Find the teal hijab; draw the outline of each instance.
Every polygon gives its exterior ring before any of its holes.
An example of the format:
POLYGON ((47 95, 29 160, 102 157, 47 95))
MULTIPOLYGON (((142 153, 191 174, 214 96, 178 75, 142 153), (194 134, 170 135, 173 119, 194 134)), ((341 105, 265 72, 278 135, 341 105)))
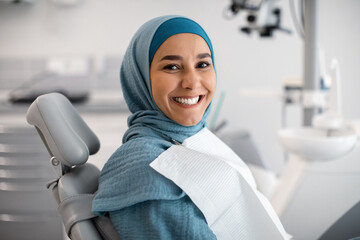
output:
POLYGON ((203 117, 197 125, 188 127, 182 126, 178 124, 164 115, 154 102, 151 90, 150 73, 149 73, 151 62, 156 51, 166 39, 176 34, 183 33, 191 33, 199 35, 205 40, 209 47, 213 58, 213 51, 211 42, 207 35, 200 25, 193 21, 187 18, 176 16, 166 16, 156 18, 144 24, 137 32, 133 38, 125 54, 120 73, 121 83, 124 97, 129 109, 133 113, 128 119, 129 130, 124 134, 123 142, 141 136, 147 135, 150 130, 168 140, 174 140, 181 142, 186 138, 193 135, 206 126, 206 119, 210 111, 210 107, 207 108, 203 117))
POLYGON ((128 128, 123 137, 123 145, 112 155, 103 168, 99 180, 99 190, 93 201, 93 212, 100 215, 106 212, 114 211, 148 200, 160 199, 173 200, 183 197, 185 193, 172 182, 161 175, 148 165, 176 141, 181 143, 187 138, 197 133, 206 126, 206 119, 210 110, 210 105, 206 110, 200 122, 193 126, 183 126, 168 118, 157 106, 153 99, 150 78, 150 67, 153 56, 162 43, 171 36, 181 33, 193 33, 199 35, 205 40, 209 47, 213 59, 213 51, 211 43, 205 31, 194 21, 184 17, 176 16, 163 16, 151 20, 141 26, 134 36, 124 56, 120 72, 121 83, 124 97, 129 109, 132 113, 128 119, 128 128))

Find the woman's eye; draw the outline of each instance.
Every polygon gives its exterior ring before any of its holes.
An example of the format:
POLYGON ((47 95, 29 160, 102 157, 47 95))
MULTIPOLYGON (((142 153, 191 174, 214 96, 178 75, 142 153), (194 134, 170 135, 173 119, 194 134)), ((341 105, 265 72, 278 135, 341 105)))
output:
POLYGON ((196 66, 199 68, 205 68, 209 66, 210 66, 210 64, 206 62, 201 62, 196 66))
POLYGON ((177 70, 180 68, 178 66, 173 64, 168 64, 170 65, 166 65, 164 68, 164 69, 169 70, 177 70))

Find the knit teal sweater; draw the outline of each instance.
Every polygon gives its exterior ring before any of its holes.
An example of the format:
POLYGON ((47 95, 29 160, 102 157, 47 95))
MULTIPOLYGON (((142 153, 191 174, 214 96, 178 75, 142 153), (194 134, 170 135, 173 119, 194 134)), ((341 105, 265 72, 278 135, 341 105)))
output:
MULTIPOLYGON (((146 160, 149 152, 154 150, 151 137, 132 140, 127 142, 114 153, 105 165, 101 173, 99 184, 99 191, 93 201, 93 212, 99 215, 102 215, 108 212, 113 223, 119 234, 122 239, 164 239, 168 240, 173 239, 206 239, 208 240, 217 239, 207 224, 203 215, 187 195, 176 185, 172 182, 158 173, 149 166, 150 161, 146 160), (133 161, 133 153, 128 149, 140 149, 143 155, 136 158, 144 160, 133 161)), ((151 154, 159 155, 156 151, 151 154)))

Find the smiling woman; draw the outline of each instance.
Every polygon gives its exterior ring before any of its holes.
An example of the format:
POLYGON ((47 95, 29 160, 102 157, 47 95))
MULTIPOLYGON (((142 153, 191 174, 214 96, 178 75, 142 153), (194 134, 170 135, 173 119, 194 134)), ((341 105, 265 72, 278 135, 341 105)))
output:
POLYGON ((93 202, 93 213, 100 215, 108 213, 121 238, 122 239, 217 239, 208 225, 203 214, 184 191, 173 182, 151 168, 149 164, 174 144, 180 144, 186 139, 205 128, 216 83, 212 46, 210 40, 204 30, 195 22, 187 18, 176 16, 165 16, 150 20, 139 29, 133 38, 124 57, 120 72, 121 83, 124 97, 132 114, 128 119, 129 128, 123 136, 123 145, 112 155, 103 168, 99 181, 99 191, 93 202))
POLYGON ((205 127, 216 85, 216 78, 213 49, 210 40, 203 29, 195 22, 187 18, 175 16, 164 16, 149 21, 138 30, 131 42, 124 57, 120 72, 123 95, 132 114, 128 119, 129 128, 123 136, 123 145, 112 155, 103 168, 100 175, 98 192, 93 201, 93 213, 100 215, 108 213, 121 239, 186 239, 209 240, 218 238, 223 240, 242 239, 286 239, 286 235, 277 217, 266 209, 271 205, 264 200, 256 188, 255 181, 249 169, 239 157, 205 127))

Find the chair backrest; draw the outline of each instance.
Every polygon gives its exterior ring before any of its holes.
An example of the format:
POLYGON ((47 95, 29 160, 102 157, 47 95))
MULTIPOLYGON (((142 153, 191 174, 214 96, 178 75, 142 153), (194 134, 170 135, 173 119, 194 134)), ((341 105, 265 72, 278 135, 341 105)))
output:
POLYGON ((53 180, 52 188, 54 197, 59 206, 58 211, 62 219, 67 234, 72 240, 78 240, 119 239, 118 234, 108 219, 100 218, 92 214, 91 209, 92 198, 97 190, 98 184, 98 179, 100 172, 98 168, 91 164, 86 162, 90 154, 94 154, 100 149, 100 144, 98 138, 87 125, 67 98, 61 94, 57 93, 50 93, 38 97, 31 105, 28 110, 26 118, 29 124, 34 125, 50 154, 52 158, 51 162, 57 171, 59 179, 53 180), (100 225, 106 225, 106 230, 97 228, 100 225))
POLYGON ((64 165, 69 167, 78 166, 85 163, 88 160, 89 154, 94 154, 100 149, 100 143, 97 137, 87 125, 70 102, 64 95, 57 93, 51 93, 49 94, 41 95, 32 103, 27 112, 27 119, 28 123, 35 126, 39 132, 51 156, 53 156, 64 165))

